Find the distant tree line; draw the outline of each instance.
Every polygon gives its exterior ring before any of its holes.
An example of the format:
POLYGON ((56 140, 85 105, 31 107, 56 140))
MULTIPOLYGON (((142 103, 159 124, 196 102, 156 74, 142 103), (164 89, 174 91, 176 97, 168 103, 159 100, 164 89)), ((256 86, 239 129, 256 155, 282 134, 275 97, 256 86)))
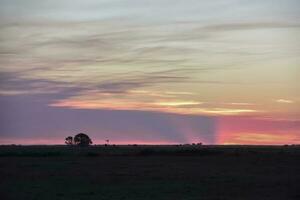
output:
MULTIPOLYGON (((91 139, 87 134, 83 133, 79 133, 73 137, 71 136, 66 137, 65 140, 65 144, 68 145, 84 146, 88 146, 92 144, 92 140, 91 139)), ((184 144, 180 144, 176 146, 180 146, 185 145, 183 146, 191 145, 195 146, 200 146, 204 145, 200 142, 198 143, 184 144)), ((110 140, 108 139, 106 139, 104 145, 107 146, 109 145, 110 140)), ((133 146, 138 146, 137 144, 133 144, 133 146)), ((114 144, 113 146, 115 146, 114 144)))

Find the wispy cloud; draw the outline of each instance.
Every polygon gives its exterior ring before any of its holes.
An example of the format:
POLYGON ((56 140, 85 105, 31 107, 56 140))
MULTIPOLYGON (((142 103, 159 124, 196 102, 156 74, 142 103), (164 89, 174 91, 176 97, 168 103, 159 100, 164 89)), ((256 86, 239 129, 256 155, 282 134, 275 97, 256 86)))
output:
POLYGON ((201 106, 203 102, 183 100, 179 101, 175 101, 171 99, 169 101, 159 102, 155 99, 149 98, 144 94, 143 98, 139 99, 137 96, 133 96, 123 95, 118 98, 101 98, 101 95, 97 97, 92 98, 88 96, 79 96, 54 102, 49 106, 77 109, 98 109, 121 110, 131 110, 152 111, 174 113, 181 114, 204 115, 244 115, 256 113, 260 113, 261 111, 253 109, 230 108, 210 107, 212 106, 206 107, 205 105, 201 106))
POLYGON ((300 23, 295 23, 285 22, 279 23, 281 22, 264 22, 258 21, 260 22, 254 22, 234 23, 228 23, 211 25, 204 27, 203 26, 203 30, 212 31, 210 32, 229 31, 248 30, 263 29, 290 28, 300 28, 300 23))
POLYGON ((287 99, 278 99, 274 101, 278 102, 276 103, 290 104, 294 103, 294 101, 287 99))
POLYGON ((154 103, 154 105, 165 106, 176 106, 174 107, 181 106, 186 106, 199 105, 203 104, 203 102, 191 101, 170 101, 168 102, 158 102, 154 103))

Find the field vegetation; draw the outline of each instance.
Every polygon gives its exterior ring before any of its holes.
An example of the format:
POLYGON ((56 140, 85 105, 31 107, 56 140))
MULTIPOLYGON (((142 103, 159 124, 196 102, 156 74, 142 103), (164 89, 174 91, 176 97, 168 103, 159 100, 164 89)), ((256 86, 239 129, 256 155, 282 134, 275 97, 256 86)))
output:
POLYGON ((300 199, 300 146, 226 146, 184 145, 162 146, 128 145, 121 146, 117 145, 95 145, 87 147, 71 146, 22 146, 12 145, 10 146, 0 146, 0 186, 2 199, 24 199, 28 200, 33 199, 39 200, 44 199, 100 199, 149 200, 157 199, 167 200, 232 199, 260 199, 264 200, 269 199, 300 199))

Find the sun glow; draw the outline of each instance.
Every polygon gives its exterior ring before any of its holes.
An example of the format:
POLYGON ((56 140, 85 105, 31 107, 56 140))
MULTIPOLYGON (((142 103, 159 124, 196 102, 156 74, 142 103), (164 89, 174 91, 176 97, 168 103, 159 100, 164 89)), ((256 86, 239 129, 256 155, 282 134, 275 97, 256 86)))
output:
POLYGON ((231 135, 227 137, 225 141, 223 141, 223 144, 265 144, 274 145, 289 144, 293 141, 295 144, 300 142, 300 138, 294 133, 269 133, 261 132, 255 133, 241 132, 237 132, 239 133, 228 134, 231 135))

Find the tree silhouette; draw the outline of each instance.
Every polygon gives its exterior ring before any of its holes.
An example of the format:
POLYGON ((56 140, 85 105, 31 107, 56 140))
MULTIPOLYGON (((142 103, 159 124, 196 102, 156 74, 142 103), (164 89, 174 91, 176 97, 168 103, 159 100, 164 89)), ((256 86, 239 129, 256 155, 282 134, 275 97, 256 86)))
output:
POLYGON ((87 146, 93 143, 92 142, 92 141, 89 136, 83 133, 81 133, 77 134, 74 138, 74 144, 81 146, 87 146))
POLYGON ((65 138, 65 144, 69 145, 73 145, 73 137, 71 136, 69 136, 65 138))

